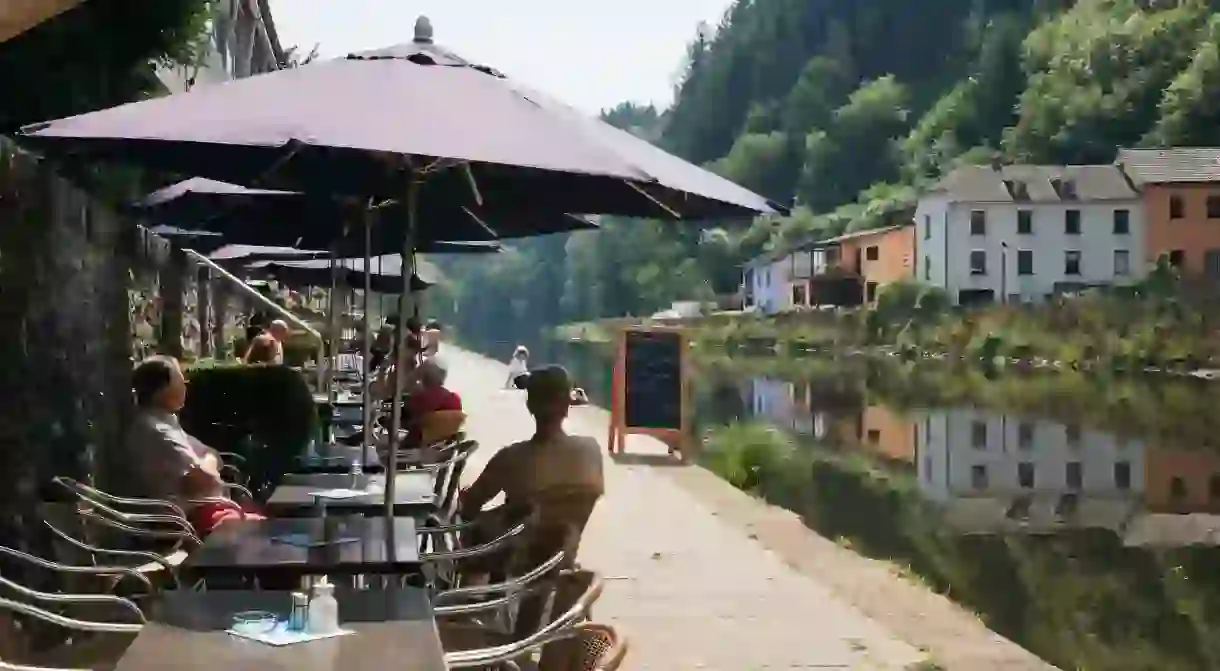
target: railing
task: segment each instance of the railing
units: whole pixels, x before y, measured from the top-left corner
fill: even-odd
[[[322,382],[324,371],[323,363],[327,360],[325,353],[325,340],[319,332],[288,309],[276,303],[248,285],[244,282],[210,259],[194,250],[187,249],[183,251],[190,257],[213,270],[221,278],[227,281],[236,289],[250,299],[274,313],[285,321],[312,336],[318,343],[318,361],[319,389],[326,389]]]

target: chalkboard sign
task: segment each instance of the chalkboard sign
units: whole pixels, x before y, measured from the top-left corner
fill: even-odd
[[[628,428],[679,430],[683,428],[684,391],[683,386],[683,336],[678,332],[655,331],[629,331],[625,334],[624,375],[624,426]]]

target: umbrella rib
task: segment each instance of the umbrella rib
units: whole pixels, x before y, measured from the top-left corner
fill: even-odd
[[[658,206],[676,219],[682,219],[681,214],[652,195],[636,184],[628,180],[623,180],[623,183]]]

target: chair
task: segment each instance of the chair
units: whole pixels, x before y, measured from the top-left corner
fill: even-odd
[[[458,564],[502,555],[519,543],[527,527],[527,523],[520,523],[488,542],[468,547],[446,541],[445,549],[420,552],[420,558],[426,569],[430,568],[433,574],[430,581],[434,585],[439,581],[451,588],[456,587],[461,574]],[[430,537],[434,534],[445,534],[447,529],[421,528],[417,531],[421,537],[419,542],[426,547],[438,546]]]
[[[57,477],[52,480],[77,497],[80,502],[86,506],[82,513],[95,515],[101,519],[122,525],[122,529],[152,537],[177,538],[184,536],[197,544],[201,543],[182,508],[174,503],[162,500],[118,497],[68,478]],[[164,514],[137,513],[121,510],[116,506],[141,509],[162,509]]]
[[[601,580],[596,578],[587,585],[584,591],[567,610],[545,627],[532,634],[507,643],[501,642],[502,636],[492,632],[485,639],[493,644],[446,652],[445,661],[448,669],[477,668],[499,664],[512,668],[520,668],[518,662],[531,653],[559,641],[585,636],[586,626],[581,622],[587,617],[592,606],[600,596],[604,587]],[[616,667],[601,665],[601,660],[590,667],[559,666],[551,667],[557,671],[567,671],[578,668],[611,669]],[[477,642],[477,636],[469,629],[460,629],[462,642],[467,643]],[[614,644],[605,648],[621,658],[625,654],[613,649],[620,646],[616,638]],[[445,641],[445,627],[441,626],[442,641]],[[548,661],[561,661],[553,655]],[[564,660],[570,656],[565,653]]]
[[[114,586],[120,583],[123,579],[128,578],[144,588],[147,594],[155,593],[155,589],[149,578],[131,567],[110,565],[94,566],[69,565],[56,562],[5,546],[0,545],[0,556],[5,556],[22,561],[30,565],[60,574],[80,576],[92,576],[102,578],[107,578],[110,586]]]
[[[461,430],[467,418],[467,414],[459,410],[442,410],[429,413],[420,418],[419,423],[421,438],[421,444],[427,445],[449,440],[455,437]]]
[[[514,628],[514,614],[512,608],[527,593],[534,592],[551,585],[551,581],[564,558],[564,554],[560,552],[523,575],[494,584],[455,588],[437,593],[433,598],[435,616],[439,618],[460,616],[491,611],[495,617],[502,625],[501,630],[507,633]]]
[[[6,615],[0,615],[0,626],[3,630],[4,649],[0,649],[0,668],[15,671],[70,671],[74,669],[88,669],[93,671],[112,667],[141,630],[145,621],[143,614],[135,605],[121,598],[96,595],[45,595],[24,590],[25,596],[54,596],[57,603],[65,603],[84,598],[90,603],[101,603],[105,600],[122,606],[133,613],[136,623],[99,622],[68,617],[19,601],[0,597],[0,611],[6,611]],[[48,624],[72,632],[64,644],[48,651],[31,650],[27,628],[30,621]],[[6,580],[5,586],[16,585]]]

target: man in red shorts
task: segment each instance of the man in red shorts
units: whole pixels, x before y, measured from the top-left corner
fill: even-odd
[[[136,471],[139,496],[173,501],[182,506],[199,534],[205,535],[226,520],[248,518],[263,519],[257,512],[230,499],[220,473],[222,462],[217,452],[188,434],[181,428],[176,413],[186,404],[186,382],[177,361],[172,358],[157,356],[141,362],[132,375],[138,410],[127,437],[128,452]]]

